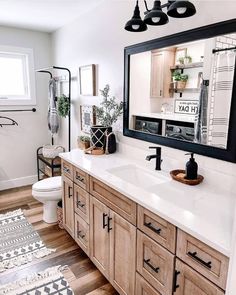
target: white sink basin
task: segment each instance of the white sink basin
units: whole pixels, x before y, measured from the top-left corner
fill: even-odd
[[[106,171],[108,172],[123,180],[141,188],[146,189],[147,189],[156,185],[168,182],[170,179],[164,176],[160,175],[157,171],[152,173],[135,165],[129,164],[131,165],[127,165],[115,168],[109,169]]]

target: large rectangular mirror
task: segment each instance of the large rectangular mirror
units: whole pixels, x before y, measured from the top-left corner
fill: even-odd
[[[135,45],[125,48],[125,102],[124,135],[185,150],[191,151],[209,156],[234,162],[236,161],[236,112],[235,83],[236,79],[235,70],[236,48],[236,19],[220,23]]]

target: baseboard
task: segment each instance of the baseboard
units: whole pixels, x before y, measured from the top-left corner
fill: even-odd
[[[3,190],[19,187],[33,184],[34,183],[38,181],[37,175],[33,175],[31,176],[23,177],[14,179],[6,180],[0,180],[0,191]]]

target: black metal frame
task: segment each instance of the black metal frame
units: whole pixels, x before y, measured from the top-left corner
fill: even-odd
[[[214,37],[219,35],[233,33],[236,31],[236,19],[233,19],[222,22],[190,30],[161,38],[152,40],[127,47],[124,50],[124,106],[123,129],[124,136],[130,137],[178,149],[192,152],[214,158],[236,163],[236,68],[235,71],[232,98],[228,136],[228,140],[227,149],[222,149],[205,145],[182,141],[177,139],[169,138],[161,136],[143,133],[129,129],[129,89],[130,79],[129,75],[130,71],[130,56],[134,54],[165,47],[197,40]]]
[[[55,70],[63,70],[68,72],[69,80],[69,94],[68,92],[69,106],[68,123],[68,149],[70,152],[71,148],[71,72],[68,68],[55,66],[54,66],[42,69],[35,70],[37,71],[35,72],[46,73],[50,75],[50,78],[53,78],[52,72],[50,71]],[[52,144],[54,143],[52,137]]]

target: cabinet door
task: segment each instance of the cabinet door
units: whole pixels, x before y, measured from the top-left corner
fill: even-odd
[[[187,294],[196,295],[223,295],[224,293],[223,291],[206,279],[199,274],[191,268],[179,260],[177,258],[176,265],[176,280],[174,290],[174,295],[183,295]]]
[[[73,189],[73,182],[69,179],[67,177],[63,176],[63,194],[62,198],[63,204],[63,221],[64,227],[71,236],[74,237],[74,208]]]
[[[152,52],[151,65],[151,91],[150,96],[154,98],[162,98],[163,96],[163,74],[164,60],[164,56],[163,52]]]
[[[103,273],[105,277],[109,278],[109,235],[108,231],[107,226],[109,211],[108,207],[96,199],[91,196],[90,199],[90,257],[93,262],[102,273]]]
[[[135,268],[136,246],[136,228],[134,226],[119,215],[111,210],[109,220],[108,227],[110,235],[110,281],[113,285],[118,291],[120,295],[133,295],[135,287]]]

